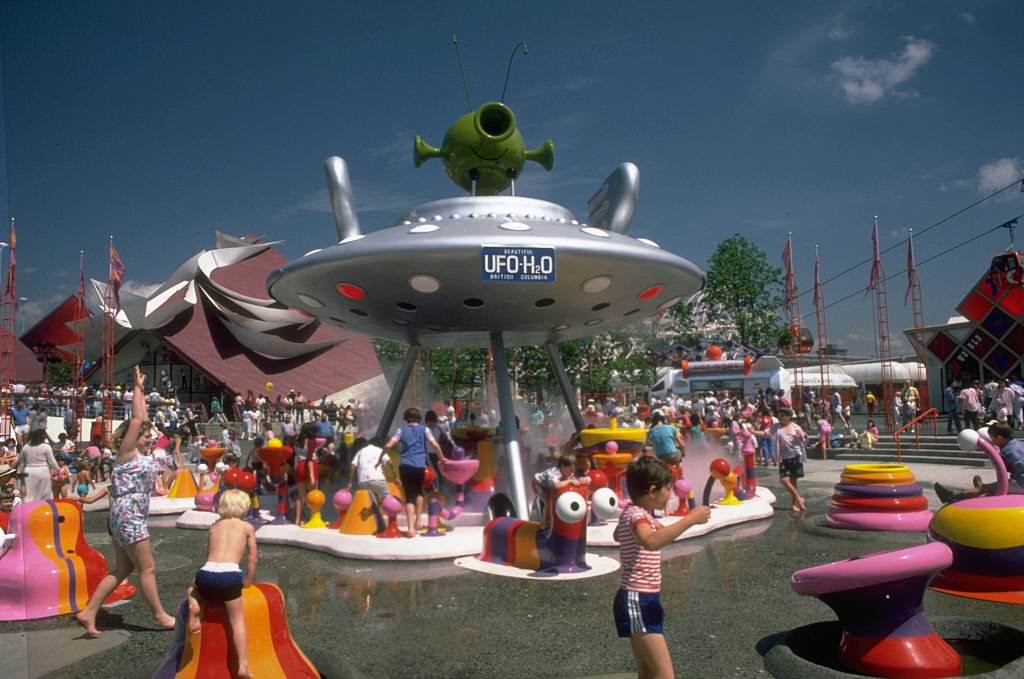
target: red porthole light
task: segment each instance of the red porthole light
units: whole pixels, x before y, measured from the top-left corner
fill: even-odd
[[[658,284],[650,287],[642,291],[637,297],[642,301],[649,300],[660,295],[663,291],[665,286]]]
[[[356,285],[349,283],[338,283],[337,288],[339,293],[349,299],[356,301],[361,301],[366,297],[366,293],[364,289]]]

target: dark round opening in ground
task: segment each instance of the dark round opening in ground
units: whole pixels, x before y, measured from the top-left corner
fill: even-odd
[[[1005,624],[966,618],[940,617],[931,620],[933,627],[962,656],[964,667],[962,676],[971,676],[980,679],[1007,679],[1024,676],[1024,630]],[[775,679],[845,679],[865,676],[845,670],[840,660],[839,651],[841,628],[837,621],[815,623],[796,628],[771,640],[765,653],[764,666]]]

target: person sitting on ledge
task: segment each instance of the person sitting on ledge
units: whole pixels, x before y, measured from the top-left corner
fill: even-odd
[[[1024,440],[1014,439],[1012,430],[1008,425],[1001,423],[996,423],[989,426],[988,431],[992,443],[999,448],[1000,455],[1006,467],[1009,478],[1009,484],[1008,493],[1013,494],[1024,494]],[[996,483],[983,483],[980,476],[976,475],[973,479],[973,488],[960,492],[956,492],[938,483],[933,484],[936,494],[944,504],[982,495],[993,495],[996,490]]]

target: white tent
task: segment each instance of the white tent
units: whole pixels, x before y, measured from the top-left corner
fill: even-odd
[[[829,385],[830,389],[854,389],[858,388],[858,382],[846,372],[842,366],[834,364],[826,365]],[[821,373],[819,365],[803,366],[801,378],[802,387],[820,390],[821,386]],[[790,372],[790,379],[795,380],[794,371],[791,367]]]
[[[881,365],[879,361],[865,363],[843,364],[841,368],[859,384],[881,384]],[[926,370],[924,364],[916,362],[892,362],[892,381],[901,384],[908,379],[914,382],[922,382],[926,380]]]

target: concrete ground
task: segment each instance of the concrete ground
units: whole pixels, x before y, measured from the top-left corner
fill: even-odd
[[[463,571],[447,562],[389,563],[349,561],[287,547],[262,546],[257,579],[276,582],[286,594],[292,636],[328,677],[449,677],[502,677],[615,678],[636,675],[628,641],[615,638],[610,604],[618,584],[618,574],[572,582],[549,582],[506,579]],[[791,513],[786,493],[766,471],[764,481],[780,498],[775,517],[675,544],[664,551],[662,596],[668,623],[666,634],[678,675],[692,677],[766,677],[756,645],[767,636],[815,621],[834,619],[830,610],[819,601],[793,594],[787,582],[793,570],[830,561],[924,542],[923,534],[861,533],[830,530],[820,523],[843,462],[809,461],[802,483],[811,511],[804,516]],[[102,641],[83,640],[69,617],[0,626],[0,677],[135,678],[150,676],[171,642],[171,634],[152,630],[147,607],[138,596],[132,603],[114,609],[100,620],[107,632]],[[160,517],[152,528],[163,605],[172,611],[205,556],[205,533],[173,529],[173,517]],[[1021,608],[980,602],[928,592],[925,603],[928,614],[972,617],[1021,625]],[[927,488],[933,507],[938,506],[929,482],[967,485],[977,469],[915,464],[914,471]],[[110,554],[104,512],[85,516],[89,542]],[[616,557],[617,550],[598,550]]]

